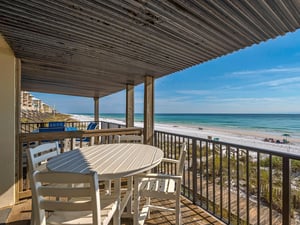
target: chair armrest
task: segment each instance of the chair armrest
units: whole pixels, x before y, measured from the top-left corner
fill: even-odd
[[[163,158],[161,162],[164,162],[178,164],[179,162],[179,160],[172,159],[168,158]]]

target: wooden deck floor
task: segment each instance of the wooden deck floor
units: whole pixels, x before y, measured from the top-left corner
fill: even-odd
[[[194,224],[201,225],[219,225],[223,224],[213,217],[198,207],[194,205],[188,200],[182,197],[181,199],[182,205],[181,204],[182,214],[182,220],[183,224],[190,225]],[[30,225],[31,207],[31,200],[26,200],[19,203],[14,206],[13,207],[8,217],[6,225]],[[146,221],[145,225],[166,225],[175,224],[175,217],[173,213],[153,211],[151,214],[151,218]],[[132,220],[128,219],[122,219],[122,225],[132,225]],[[167,205],[171,203],[167,201],[163,201],[158,204]]]

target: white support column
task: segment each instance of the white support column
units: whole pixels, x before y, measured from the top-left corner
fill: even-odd
[[[15,188],[15,198],[17,202],[20,198],[19,194],[20,186],[20,182],[19,178],[22,173],[23,167],[21,167],[22,163],[20,163],[20,160],[23,160],[23,156],[22,152],[20,148],[19,135],[21,132],[21,114],[20,116],[21,108],[21,61],[20,59],[16,59],[15,75],[16,77],[15,83],[16,93],[15,100],[16,104],[15,119],[15,147],[16,151],[15,160],[15,168],[18,173],[16,173],[15,179],[17,180]]]
[[[128,84],[126,86],[126,127],[134,127],[134,85]]]
[[[154,129],[154,78],[151,76],[147,76],[145,77],[144,94],[144,143],[147,144],[153,144]]]
[[[15,180],[16,169],[15,165],[16,141],[18,133],[18,127],[16,124],[17,118],[17,104],[19,104],[16,99],[18,98],[17,94],[19,94],[18,89],[19,75],[20,71],[19,64],[15,57],[13,52],[0,33],[0,75],[1,79],[0,86],[0,99],[1,111],[0,122],[1,126],[0,131],[0,144],[1,148],[0,155],[1,162],[0,167],[0,208],[15,204],[15,185],[18,181]]]

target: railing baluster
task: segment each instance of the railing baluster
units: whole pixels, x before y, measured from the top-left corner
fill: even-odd
[[[154,146],[157,146],[157,131],[154,131]]]
[[[190,159],[191,152],[190,151],[190,144],[191,146],[190,141],[190,139],[188,139],[187,142],[187,149],[188,149],[187,153],[188,157],[187,156],[188,164],[187,163],[188,167],[192,166],[189,164],[191,164]],[[192,174],[188,173],[188,189],[191,190],[192,190],[193,186],[192,184],[191,186],[192,177],[191,179],[191,175]],[[189,197],[190,199],[192,195],[193,197],[193,195],[189,190]],[[193,150],[193,145],[192,147],[192,152]]]
[[[257,152],[257,224],[260,224],[260,189],[261,191],[260,184],[260,154],[261,153]]]
[[[223,218],[223,161],[222,163],[223,159],[223,155],[222,146],[224,145],[220,144],[220,172],[219,170],[220,176],[220,217]]]
[[[290,182],[290,168],[291,164],[290,163],[290,159],[287,157],[283,157],[282,164],[282,207],[282,224],[285,225],[290,225],[291,220],[290,217],[290,204],[291,200],[290,195],[291,191]]]
[[[197,154],[196,150],[197,146],[196,140],[194,137],[192,140],[192,171],[193,179],[192,177],[193,183],[193,202],[195,205],[196,201],[196,198],[198,190],[197,189]]]
[[[162,134],[163,136],[162,132],[160,132],[159,139],[159,148],[163,149],[162,146],[162,140],[163,142]]]
[[[201,139],[200,144],[200,169],[199,173],[200,179],[200,201],[203,208],[203,202],[202,198],[203,194],[203,164],[202,160],[203,154],[202,155],[203,151],[202,145],[203,141]]]
[[[227,161],[228,165],[228,175],[227,173],[228,179],[228,222],[230,225],[231,221],[231,178],[230,174],[231,172],[230,157],[231,153],[231,149],[227,144],[228,154],[228,160],[227,158],[228,162]]]
[[[247,225],[251,224],[250,223],[249,213],[250,209],[249,202],[250,204],[249,199],[249,188],[250,184],[248,183],[250,183],[249,174],[249,152],[247,149],[246,156],[246,210],[247,208],[246,217],[246,221]]]
[[[236,174],[237,178],[236,178],[237,194],[237,224],[239,225],[240,223],[240,195],[239,191],[240,193],[239,182],[240,184],[239,175],[239,155],[240,153],[239,148],[237,148],[236,153],[237,157],[236,164]]]
[[[166,157],[168,158],[172,157],[172,158],[174,157],[170,155],[169,149],[169,145],[167,143],[169,135],[170,134],[165,134],[165,138],[164,147],[166,150]],[[167,173],[170,174],[170,169],[171,171],[170,167],[170,163],[167,163]]]
[[[184,189],[183,187],[184,193],[186,193],[186,189],[189,189],[188,190],[188,192],[187,196],[190,197],[190,189],[189,185],[188,188],[187,188],[186,187],[186,173],[183,173],[183,179]],[[178,153],[179,156],[179,152],[181,148],[181,145],[180,144],[185,142],[183,141],[185,141],[183,137],[179,137]],[[189,146],[187,146],[187,152],[189,152]]]
[[[210,143],[207,142],[206,151],[206,176],[205,175],[206,181],[206,209],[209,210],[209,190],[208,192],[209,184],[209,167],[208,169],[209,164],[208,157],[209,147]]]
[[[215,192],[216,194],[215,190],[216,192],[215,183],[215,152],[216,150],[215,145],[217,144],[213,143],[212,159],[212,167],[213,183],[213,211],[214,215],[216,211],[215,204],[216,206]]]
[[[269,206],[269,224],[271,225],[272,223],[272,169],[273,171],[272,162],[272,155],[269,155],[269,203],[270,201]]]

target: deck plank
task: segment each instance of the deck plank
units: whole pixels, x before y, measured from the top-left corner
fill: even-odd
[[[207,225],[211,224],[218,225],[224,224],[213,217],[197,206],[192,204],[190,201],[183,197],[181,199],[182,207],[181,205],[182,215],[182,220],[183,224],[188,224]],[[31,199],[25,200],[13,206],[6,223],[8,225],[30,225],[31,207]],[[165,212],[153,211],[151,213],[151,217],[146,220],[145,225],[166,225],[175,224],[175,217],[174,213],[169,212]],[[122,219],[121,224],[124,225],[132,225],[133,223],[131,219]],[[158,204],[164,205],[168,205],[173,204],[169,201],[163,201],[153,200]]]

